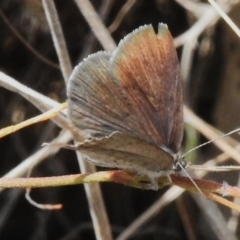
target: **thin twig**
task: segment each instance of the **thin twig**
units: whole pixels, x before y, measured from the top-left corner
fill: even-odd
[[[47,97],[28,87],[22,84],[16,80],[2,72],[0,72],[0,86],[1,86],[24,97],[26,99],[39,109],[40,111],[44,112],[54,107],[60,107],[61,104]],[[57,125],[65,129],[69,129],[70,131],[71,127],[69,125],[69,121],[66,116],[67,115],[63,115],[63,113],[59,113],[54,119],[52,119]]]
[[[38,203],[32,199],[30,195],[31,189],[29,188],[26,189],[25,197],[28,202],[32,205],[40,209],[45,210],[58,210],[62,208],[62,204],[42,204]]]
[[[123,6],[120,10],[119,12],[112,23],[108,28],[109,32],[113,33],[119,26],[126,15],[133,6],[135,4],[136,0],[128,0]]]
[[[5,88],[22,96],[34,105],[43,112],[50,109],[51,108],[60,106],[60,103],[57,102],[51,99],[26,86],[13,78],[2,72],[0,72],[0,86]]]
[[[174,43],[176,47],[178,47],[185,44],[185,43],[194,39],[197,39],[202,32],[206,30],[206,28],[210,26],[215,24],[219,19],[220,17],[215,10],[211,8],[212,9],[208,9],[205,13],[192,27],[182,34],[174,39]]]
[[[236,34],[240,39],[240,30],[237,26],[230,18],[222,9],[216,2],[212,0],[208,0],[208,1],[212,6],[219,14],[229,26]]]
[[[8,135],[13,133],[21,129],[31,125],[34,124],[44,121],[48,120],[56,116],[62,110],[66,108],[67,104],[65,103],[59,106],[61,107],[54,108],[44,113],[32,118],[28,119],[17,124],[6,127],[2,129],[0,129],[0,138],[1,138]]]
[[[92,184],[84,184],[85,191],[87,196],[91,217],[93,224],[96,237],[96,239],[101,240],[108,240],[112,239],[111,229],[110,226],[105,205],[103,199],[102,193],[98,183],[94,183]],[[94,165],[90,164],[86,164],[86,159],[82,159],[80,158],[84,158],[85,157],[79,153],[81,152],[77,152],[78,159],[81,159],[79,162],[80,168],[82,172],[87,173],[92,173],[96,172],[96,168]]]
[[[154,203],[143,213],[126,228],[116,239],[117,240],[125,240],[130,238],[140,227],[151,219],[155,216],[167,205],[173,201],[181,195],[184,191],[185,190],[178,187],[174,186],[173,186],[158,200]]]
[[[6,174],[2,177],[7,178],[14,178],[24,176],[27,172],[30,169],[34,167],[45,159],[55,154],[59,151],[59,147],[52,146],[51,144],[66,143],[68,143],[72,138],[72,134],[68,131],[62,131],[59,135],[59,136],[54,139],[49,145],[42,148],[27,158],[22,161],[19,165],[12,169]],[[4,189],[0,189],[0,191],[2,190]]]
[[[180,218],[181,218],[181,222],[184,227],[185,233],[186,231],[187,239],[192,240],[197,240],[196,232],[196,228],[195,224],[192,220],[190,214],[189,208],[189,204],[186,202],[184,197],[182,196],[177,199],[176,198],[176,203]]]
[[[102,22],[102,21],[93,7],[91,3],[87,0],[75,0],[75,1],[81,12],[90,26],[95,35],[96,36],[103,47],[104,49],[111,52],[115,50],[116,46],[116,45],[111,36],[109,32]]]
[[[200,2],[196,2],[191,0],[175,0],[175,2],[176,2],[182,6],[184,8],[189,11],[193,14],[198,18],[202,17],[209,8],[209,4],[204,3]]]
[[[85,190],[87,193],[88,200],[90,207],[90,211],[92,218],[96,237],[100,240],[112,240],[110,226],[103,201],[99,184],[95,184],[94,186],[89,185],[85,186]],[[72,69],[70,62],[68,53],[62,32],[61,26],[59,22],[57,12],[55,8],[54,2],[51,0],[42,0],[47,18],[49,23],[56,50],[58,54],[59,59],[62,72],[66,83],[71,73]],[[79,1],[82,3],[88,3],[88,8],[83,10],[83,15],[90,16],[91,20],[98,20],[97,25],[95,21],[95,26],[99,27],[99,26],[101,22],[99,17],[93,8],[90,13],[89,9],[89,5],[92,8],[91,4],[86,1]],[[91,168],[94,172],[94,170],[90,163],[85,161],[83,162],[81,158],[81,153],[77,152],[78,161],[80,165],[81,173],[86,169]],[[106,46],[111,47],[111,43],[115,44],[112,40],[112,42],[105,40]],[[97,32],[101,34],[100,30],[98,27]],[[75,140],[78,140],[78,136],[75,136]],[[109,38],[111,41],[111,36]],[[84,167],[82,170],[82,165]]]
[[[65,82],[66,84],[72,71],[72,67],[69,56],[66,44],[62,30],[59,20],[57,12],[53,0],[42,0],[43,5],[45,13],[49,26],[53,40],[60,64],[61,71],[63,75]]]
[[[187,123],[191,124],[193,126],[199,131],[206,137],[209,139],[213,139],[219,137],[219,136],[214,129],[214,128],[205,122],[197,116],[189,109],[186,107],[184,108],[184,112],[185,118]],[[217,141],[212,142],[220,149],[234,159],[239,163],[240,163],[240,155],[238,151],[233,147],[232,147],[222,139],[220,139]]]
[[[83,44],[82,51],[79,58],[81,60],[89,55],[89,54],[93,52],[93,49],[97,42],[98,41],[95,35],[94,36],[94,32],[90,31],[86,37],[84,38],[86,39]],[[101,18],[103,22],[105,18],[106,19],[110,12],[112,5],[113,5],[113,1],[111,0],[104,0],[106,1],[102,1],[102,3],[100,7],[99,8],[98,13],[100,18]]]
[[[209,222],[208,226],[211,226],[212,229],[216,235],[218,240],[227,240],[225,239],[232,240],[237,240],[236,236],[227,228],[226,229],[227,223],[224,217],[214,202],[211,202],[204,198],[200,198],[197,196],[193,194],[192,195],[193,196],[196,202],[199,206],[200,208],[205,209],[204,214],[206,216],[205,220]],[[206,208],[207,206],[207,210]]]
[[[29,44],[23,37],[13,26],[9,21],[5,15],[0,8],[0,15],[1,17],[8,27],[16,37],[18,40],[22,42],[25,47],[39,59],[46,64],[52,67],[59,69],[59,65],[51,61],[45,57]]]
[[[32,205],[40,209],[45,210],[58,210],[62,208],[62,204],[42,204],[38,203],[32,199],[30,195],[31,190],[32,189],[28,187],[27,189],[26,187],[25,197],[28,202]],[[29,179],[31,175],[32,171],[32,169],[29,169],[27,174],[27,178]]]
[[[237,233],[238,229],[239,219],[240,213],[236,211],[232,210],[231,211],[231,215],[228,220],[227,226],[232,232]],[[240,199],[236,198],[234,199],[234,203],[238,204],[239,206],[240,204]],[[240,179],[238,179],[238,183],[235,185],[240,186]]]

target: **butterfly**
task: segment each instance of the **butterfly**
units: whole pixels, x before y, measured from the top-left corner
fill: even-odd
[[[113,53],[101,51],[89,56],[76,66],[71,74],[67,88],[69,118],[75,127],[81,130],[87,140],[77,145],[77,149],[91,162],[99,166],[122,169],[128,171],[147,176],[151,179],[152,189],[157,189],[157,179],[161,176],[167,176],[179,170],[179,164],[185,168],[185,160],[178,155],[183,136],[183,100],[182,85],[178,60],[172,37],[168,28],[165,24],[159,23],[157,34],[151,25],[144,25],[133,31],[122,39]]]

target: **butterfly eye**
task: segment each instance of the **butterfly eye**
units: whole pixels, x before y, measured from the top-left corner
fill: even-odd
[[[184,157],[181,157],[178,155],[175,160],[174,163],[174,167],[173,167],[175,172],[179,172],[186,168],[187,164],[187,163]]]

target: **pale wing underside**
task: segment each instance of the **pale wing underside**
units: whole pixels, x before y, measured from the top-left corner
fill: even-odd
[[[119,168],[132,171],[137,172],[141,174],[147,174],[153,177],[161,176],[166,175],[173,171],[173,158],[170,154],[163,150],[136,137],[135,137],[117,132],[115,132],[108,137],[105,137],[100,139],[96,139],[88,140],[83,143],[78,144],[77,147],[90,161],[98,165],[106,167]]]

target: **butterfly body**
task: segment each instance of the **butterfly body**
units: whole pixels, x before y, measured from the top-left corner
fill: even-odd
[[[152,179],[175,172],[177,156],[182,139],[183,132],[182,87],[177,57],[172,38],[165,24],[159,24],[158,34],[155,33],[151,25],[146,25],[132,32],[123,39],[113,53],[101,52],[91,55],[75,68],[70,78],[67,92],[68,96],[69,116],[74,125],[85,134],[86,141],[78,144],[78,149],[86,156],[88,160],[99,166],[118,168],[146,175]]]

